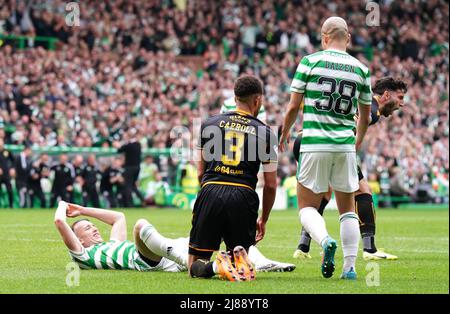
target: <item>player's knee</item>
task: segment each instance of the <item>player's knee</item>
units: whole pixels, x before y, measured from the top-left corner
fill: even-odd
[[[136,223],[134,227],[134,232],[137,234],[139,234],[143,227],[147,225],[148,224],[150,223],[145,219],[139,219]]]
[[[330,201],[330,200],[332,196],[332,192],[333,192],[331,188],[328,190],[329,191],[325,193],[323,197],[325,199],[328,201]]]

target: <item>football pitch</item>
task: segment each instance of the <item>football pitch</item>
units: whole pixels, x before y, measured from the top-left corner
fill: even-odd
[[[0,210],[0,293],[110,293],[195,294],[267,294],[357,293],[449,293],[449,210],[421,209],[378,209],[377,214],[377,246],[400,257],[397,261],[365,262],[361,256],[361,244],[357,264],[358,280],[354,282],[339,280],[342,269],[342,252],[339,246],[336,257],[337,268],[332,279],[323,279],[320,272],[320,248],[313,243],[311,253],[312,259],[304,261],[295,260],[292,256],[298,240],[299,226],[297,210],[273,211],[267,226],[266,237],[258,246],[263,254],[272,259],[293,263],[298,267],[292,273],[257,273],[257,281],[237,283],[227,282],[216,279],[190,279],[186,273],[177,273],[100,270],[81,270],[78,286],[67,287],[66,280],[69,273],[65,268],[70,261],[69,256],[53,224],[54,210],[7,210]],[[173,209],[130,209],[125,212],[128,225],[128,239],[132,240],[131,232],[134,222],[140,218],[147,218],[165,237],[186,237],[190,231],[191,212]],[[330,210],[325,213],[328,229],[332,236],[339,240],[338,213]],[[109,226],[96,222],[105,240],[109,235]]]

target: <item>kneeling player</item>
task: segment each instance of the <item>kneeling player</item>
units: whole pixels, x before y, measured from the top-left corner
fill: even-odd
[[[202,186],[194,206],[192,225],[189,247],[189,270],[192,277],[208,278],[217,274],[223,279],[232,281],[253,280],[255,276],[253,266],[246,253],[249,248],[264,237],[265,227],[276,195],[276,167],[277,157],[276,148],[277,140],[270,128],[256,118],[262,104],[263,88],[261,83],[257,78],[250,76],[242,76],[235,82],[234,91],[237,110],[214,116],[202,123],[199,144],[201,158],[198,165],[199,176]],[[263,215],[258,219],[259,199],[255,189],[258,180],[257,176],[261,163],[264,165]],[[210,261],[213,252],[219,250],[222,238],[234,260],[234,266],[228,253],[224,251],[219,252],[215,261]]]
[[[104,209],[85,207],[60,201],[55,216],[55,224],[73,260],[83,269],[126,269],[142,271],[158,271],[177,272],[187,270],[188,247],[189,237],[174,239],[163,237],[146,219],[139,219],[136,223],[133,230],[134,243],[126,240],[127,228],[125,217],[123,213]],[[249,256],[257,271],[290,271],[294,269],[294,265],[277,262],[266,258],[256,247],[250,247]],[[86,218],[74,222],[71,228],[66,221],[66,217],[73,217],[83,216],[97,219],[112,226],[109,242],[105,241],[94,224]]]
[[[382,259],[391,260],[396,260],[397,256],[382,251],[376,248],[375,243],[375,214],[372,195],[370,188],[362,173],[360,167],[358,167],[359,189],[355,194],[356,212],[358,215],[360,223],[360,231],[364,246],[363,257],[366,260],[378,260]],[[393,112],[404,106],[403,99],[407,89],[406,83],[401,80],[397,80],[391,77],[385,77],[376,81],[373,91],[376,95],[372,98],[371,115],[371,119],[370,126],[378,122],[381,116],[387,117],[391,116]],[[300,241],[297,249],[294,253],[294,258],[311,258],[309,253],[311,238],[307,232],[302,228]],[[293,153],[298,162],[299,156],[301,141],[301,134],[298,135],[293,147]],[[324,198],[323,198],[318,212],[322,215],[324,210],[330,199],[332,191],[330,190]]]

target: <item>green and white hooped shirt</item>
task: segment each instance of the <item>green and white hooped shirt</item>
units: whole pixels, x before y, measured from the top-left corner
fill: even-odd
[[[112,240],[91,246],[87,248],[83,248],[83,251],[79,253],[71,251],[69,253],[73,260],[83,269],[109,269],[130,270],[147,271],[153,268],[143,261],[136,249],[135,243],[127,240],[123,241],[120,241],[112,239]]]
[[[327,49],[304,57],[298,66],[290,88],[291,92],[304,94],[303,121],[303,133],[300,152],[355,152],[355,138],[354,129],[356,125],[354,117],[358,107],[358,103],[369,106],[372,102],[372,93],[369,69],[358,60],[342,50]]]

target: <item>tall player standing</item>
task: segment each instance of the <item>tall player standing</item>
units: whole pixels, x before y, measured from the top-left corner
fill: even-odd
[[[370,108],[372,97],[370,82],[370,73],[367,67],[345,51],[351,39],[346,22],[341,17],[330,17],[323,23],[321,31],[323,51],[304,57],[299,64],[291,86],[291,96],[280,141],[280,150],[284,151],[290,136],[290,130],[298,115],[301,104],[304,98],[303,115],[304,113],[303,132],[297,177],[298,181],[297,192],[301,223],[313,239],[323,247],[322,274],[326,279],[332,276],[335,268],[334,256],[337,246],[336,241],[329,235],[323,218],[317,211],[324,195],[329,189],[329,185],[335,192],[337,205],[340,215],[340,233],[344,258],[344,264],[341,278],[355,280],[356,276],[355,264],[358,250],[359,238],[359,226],[354,204],[354,192],[358,190],[358,181],[356,151],[361,145],[369,124]],[[359,110],[356,139],[353,130],[355,126],[354,115]]]
[[[355,205],[360,224],[360,231],[363,243],[363,258],[366,260],[398,260],[397,256],[385,252],[381,249],[377,249],[375,242],[376,218],[374,204],[371,190],[367,181],[364,176],[360,167],[358,167],[359,189],[355,194]],[[373,89],[374,95],[372,100],[370,126],[374,125],[379,121],[381,116],[388,117],[404,106],[404,96],[408,89],[407,85],[403,80],[390,77],[384,77],[376,81]],[[302,228],[300,241],[294,254],[294,258],[302,259],[311,257],[309,253],[311,239],[308,233]],[[293,148],[293,153],[296,160],[299,160],[301,141],[301,133],[296,139]],[[323,216],[323,212],[331,197],[331,189],[323,199],[318,211]]]

